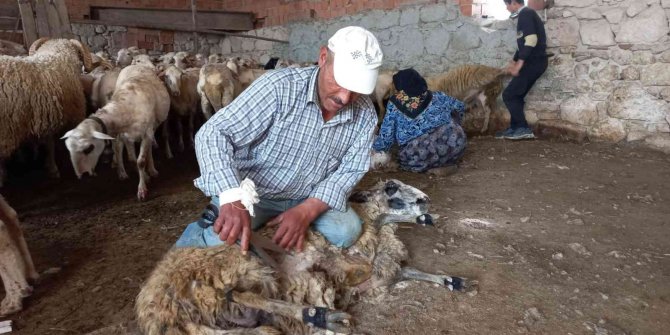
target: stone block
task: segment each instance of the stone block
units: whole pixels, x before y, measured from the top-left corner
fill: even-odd
[[[588,96],[582,95],[568,99],[560,105],[561,119],[573,123],[586,126],[594,124],[598,119],[598,115],[596,107],[596,102],[588,98]]]
[[[588,137],[586,127],[578,125],[562,120],[539,120],[535,126],[537,135],[543,138],[557,138],[571,140],[582,143],[588,140]]]
[[[408,7],[401,10],[399,22],[400,27],[401,26],[405,26],[409,25],[414,26],[418,24],[419,23],[419,19],[420,17],[418,8],[414,7]]]
[[[635,80],[639,80],[640,78],[640,72],[638,68],[634,66],[629,66],[625,68],[622,71],[621,75],[623,80],[633,81]]]
[[[596,3],[596,0],[555,0],[555,6],[558,7],[577,7],[579,8],[590,7]]]
[[[439,4],[441,5],[425,6],[420,9],[420,20],[423,22],[431,22],[440,21],[444,19],[447,14],[447,7],[443,4]]]
[[[622,21],[623,15],[625,11],[624,9],[619,7],[615,7],[608,10],[603,13],[603,14],[608,22],[612,24],[618,24]]]
[[[642,84],[646,86],[653,86],[657,85],[666,86],[670,86],[670,65],[663,63],[657,63],[644,67],[641,72],[640,77]]]
[[[547,43],[548,47],[556,47],[577,46],[580,41],[579,29],[580,21],[575,17],[569,17],[571,18],[557,19],[548,21],[545,26],[547,37],[548,38]]]
[[[609,23],[605,20],[589,20],[581,22],[579,32],[580,30],[581,40],[584,45],[593,46],[610,46],[615,44],[614,36]]]
[[[620,43],[654,43],[665,37],[670,29],[668,25],[668,19],[664,11],[657,4],[648,8],[632,18],[628,17],[623,20],[620,30],[616,37],[616,41]]]
[[[615,88],[608,100],[608,116],[616,118],[630,120],[639,120],[649,122],[660,122],[665,119],[667,113],[670,113],[670,105],[663,100],[659,100],[649,93],[638,83],[631,83]]]
[[[587,134],[590,139],[616,143],[626,139],[626,132],[622,121],[614,118],[607,118],[606,120],[599,122],[592,127],[587,129]]]

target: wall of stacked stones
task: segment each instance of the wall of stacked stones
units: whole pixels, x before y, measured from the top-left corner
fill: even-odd
[[[544,129],[557,129],[574,138],[610,141],[638,141],[670,153],[670,0],[555,0],[555,7],[546,11],[546,27],[549,51],[554,53],[546,73],[537,83],[527,98],[527,117],[532,124]],[[319,47],[339,28],[349,25],[359,25],[370,29],[379,39],[385,55],[385,69],[398,69],[413,67],[425,75],[442,72],[461,64],[482,64],[501,67],[505,65],[515,50],[516,22],[511,20],[482,22],[461,15],[457,6],[448,1],[404,6],[391,10],[377,10],[365,11],[329,20],[297,22],[282,26],[263,28],[248,33],[288,41],[288,44],[234,37],[200,36],[200,53],[218,52],[228,55],[249,55],[262,62],[270,56],[280,56],[303,62],[316,60]],[[110,35],[122,27],[93,27],[93,35],[81,36],[95,48],[119,49]],[[174,50],[193,50],[193,35],[189,33],[175,33],[171,41]],[[105,45],[98,36],[103,36],[109,42]]]

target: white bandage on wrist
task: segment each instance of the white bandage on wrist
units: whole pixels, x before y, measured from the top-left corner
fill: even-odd
[[[231,189],[224,191],[219,194],[219,207],[225,204],[234,202],[239,200],[245,207],[249,212],[250,216],[254,217],[254,210],[253,205],[259,202],[259,198],[253,181],[247,178],[246,178],[240,183],[240,187]]]

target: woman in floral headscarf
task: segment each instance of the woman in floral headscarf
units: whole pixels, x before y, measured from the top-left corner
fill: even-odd
[[[458,159],[462,157],[467,143],[466,136],[461,126],[464,113],[464,104],[460,101],[448,96],[441,92],[432,92],[428,90],[425,79],[416,71],[412,68],[400,71],[393,76],[393,82],[397,92],[389,100],[387,111],[382,123],[378,136],[373,145],[373,149],[377,152],[388,152],[395,143],[399,144],[398,160],[401,169],[414,172],[424,172],[455,164]]]

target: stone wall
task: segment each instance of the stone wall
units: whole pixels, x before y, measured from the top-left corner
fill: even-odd
[[[670,40],[669,34],[670,0],[555,0],[555,7],[547,11],[546,27],[549,49],[555,56],[551,58],[549,68],[528,96],[526,112],[528,120],[542,132],[555,132],[575,138],[610,141],[642,141],[650,146],[670,152]],[[312,20],[261,29],[247,33],[289,41],[288,45],[279,43],[235,37],[200,36],[201,53],[219,52],[229,55],[250,55],[261,62],[272,56],[286,57],[298,61],[316,61],[318,50],[337,29],[349,25],[359,25],[370,29],[379,39],[385,55],[384,67],[390,69],[413,67],[425,75],[446,71],[456,65],[475,63],[503,67],[515,51],[515,20],[483,22],[462,15],[457,5],[445,0],[441,1],[402,6],[392,10],[368,10],[330,20]],[[122,27],[94,27],[76,30],[91,46],[116,49]],[[175,33],[169,45],[175,50],[193,50],[193,34]],[[157,40],[153,45],[160,49],[166,45]],[[109,42],[105,46],[100,36]],[[508,114],[501,111],[498,118]],[[141,38],[149,35],[142,33]]]

